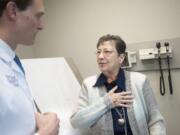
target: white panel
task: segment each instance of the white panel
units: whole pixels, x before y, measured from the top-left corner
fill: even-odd
[[[79,131],[72,128],[69,121],[70,114],[72,113],[72,109],[76,102],[76,99],[78,95],[78,91],[80,90],[80,86],[78,82],[70,68],[64,58],[48,58],[46,59],[30,59],[22,60],[22,62],[26,72],[26,77],[35,99],[40,108],[42,112],[56,112],[60,118],[60,135],[77,135],[84,134]]]

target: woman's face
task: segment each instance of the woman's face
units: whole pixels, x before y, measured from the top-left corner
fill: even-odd
[[[122,63],[124,59],[124,54],[118,54],[118,53],[115,46],[115,42],[113,41],[106,41],[102,43],[101,43],[97,49],[97,62],[99,67],[101,71],[102,72],[106,75],[114,73],[118,73],[119,69],[120,68]]]

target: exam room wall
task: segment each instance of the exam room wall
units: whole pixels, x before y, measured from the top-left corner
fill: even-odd
[[[83,78],[98,72],[98,68],[96,64],[96,60],[95,53],[97,40],[101,36],[108,33],[120,35],[129,45],[136,42],[140,42],[180,37],[180,31],[179,27],[180,21],[180,0],[153,0],[149,1],[143,0],[137,0],[133,1],[127,0],[59,0],[45,0],[47,14],[44,17],[44,22],[45,28],[38,36],[35,46],[30,48],[30,51],[23,47],[18,48],[18,53],[23,58],[33,57],[37,58],[44,57],[67,57],[71,58],[78,69]],[[159,72],[156,71],[144,72],[143,73],[147,74],[152,86],[162,113],[166,120],[167,124],[167,135],[179,135],[180,131],[179,124],[180,126],[180,118],[179,116],[180,110],[178,106],[180,103],[180,92],[179,90],[180,70],[173,70],[172,74],[174,90],[174,95],[169,95],[169,91],[163,98],[159,93]],[[167,91],[168,89],[168,85],[166,85]]]

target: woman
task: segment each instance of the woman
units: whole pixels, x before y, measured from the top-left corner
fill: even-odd
[[[119,36],[111,35],[105,35],[98,40],[97,47],[97,62],[102,74],[89,77],[83,81],[82,88],[80,92],[77,105],[73,114],[72,115],[70,120],[73,127],[78,128],[91,128],[92,134],[95,135],[166,135],[166,132],[164,120],[159,110],[154,96],[151,88],[147,79],[145,75],[138,73],[134,72],[130,72],[124,71],[121,67],[125,57],[126,44]]]

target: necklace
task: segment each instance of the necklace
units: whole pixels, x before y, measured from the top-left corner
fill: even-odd
[[[125,124],[125,118],[123,117],[122,110],[124,114],[124,108],[121,108],[122,111],[120,112],[116,107],[115,110],[119,116],[121,118],[118,119],[118,123],[120,126],[124,126]]]

